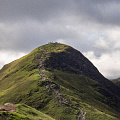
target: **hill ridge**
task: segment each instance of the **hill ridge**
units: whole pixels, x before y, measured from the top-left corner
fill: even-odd
[[[46,78],[45,72],[45,68],[46,69],[44,65],[46,53],[47,52],[46,47],[45,45],[44,48],[42,51],[42,53],[39,58],[39,66],[38,64],[39,73],[44,81],[40,84],[45,84],[46,91],[49,92],[51,89],[53,91],[56,96],[54,99],[54,103],[55,102],[57,101],[59,105],[60,106],[61,106],[68,101],[67,100],[62,94],[61,96],[61,93],[59,91],[60,87],[56,84],[53,82],[49,80],[51,79]],[[76,115],[77,119],[85,120],[85,116],[86,112],[82,112],[84,111],[80,108],[77,109],[79,110],[78,115]],[[76,109],[78,108],[76,107],[77,106],[73,106],[77,108]]]
[[[83,115],[85,110],[86,114],[86,119],[99,120],[103,119],[106,120],[119,120],[119,113],[120,109],[119,104],[120,96],[118,87],[104,77],[90,61],[78,51],[70,46],[58,43],[52,43],[41,46],[37,48],[27,55],[11,63],[4,66],[0,71],[0,104],[4,104],[6,102],[19,103],[23,103],[33,107],[51,116],[57,120],[59,119],[64,120],[64,119],[73,120],[77,119],[75,115],[81,116],[79,115],[80,111],[79,108],[81,108]]]

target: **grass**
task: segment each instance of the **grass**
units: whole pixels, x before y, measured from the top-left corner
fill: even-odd
[[[102,120],[100,119],[109,120],[117,120],[116,115],[119,119],[119,112],[117,112],[108,106],[106,104],[102,102],[102,100],[104,97],[104,96],[100,94],[97,90],[99,90],[99,87],[97,86],[97,82],[94,81],[85,77],[85,76],[73,74],[68,73],[59,71],[60,70],[56,70],[51,72],[46,71],[47,76],[49,76],[49,78],[58,84],[62,86],[60,92],[63,95],[69,100],[68,105],[72,105],[74,109],[72,109],[78,112],[78,109],[76,108],[80,107],[85,111],[87,112],[86,119],[91,120]],[[72,112],[68,113],[73,115],[68,115],[73,117],[70,118],[73,119],[75,118],[73,116],[77,113],[76,112]],[[50,107],[48,110],[53,108]],[[56,79],[53,79],[54,78]],[[96,86],[98,87],[95,87]],[[70,107],[69,108],[70,110]],[[113,117],[114,116],[116,117]]]
[[[47,115],[31,107],[24,104],[17,104],[17,111],[18,113],[28,117],[28,118],[36,120],[54,120],[54,119]]]
[[[1,112],[0,115],[0,120],[32,120],[30,118],[23,115],[21,115],[17,113],[13,113]]]
[[[64,52],[62,51],[68,52],[70,52],[66,50],[70,47],[62,44],[52,43],[53,44],[48,44],[35,49],[29,54],[23,57],[4,66],[0,71],[0,104],[5,104],[3,103],[9,102],[17,104],[17,108],[18,114],[15,113],[11,116],[16,116],[16,120],[17,120],[17,117],[23,119],[30,119],[34,118],[37,120],[37,119],[52,120],[53,117],[57,120],[61,119],[62,120],[75,120],[76,116],[75,115],[79,112],[78,107],[82,108],[82,110],[86,112],[86,120],[116,120],[120,119],[119,115],[120,117],[119,111],[112,108],[106,104],[106,97],[99,92],[100,87],[98,83],[98,82],[95,81],[83,75],[72,73],[70,72],[72,71],[65,71],[53,69],[48,69],[45,71],[46,77],[48,80],[52,81],[54,86],[59,86],[58,90],[63,97],[67,101],[65,102],[64,102],[60,105],[58,101],[58,97],[51,89],[48,93],[46,90],[44,82],[39,74],[39,72],[38,65],[40,56],[43,54],[43,51],[46,51],[42,57],[48,61],[51,54]],[[1,116],[6,113],[0,113]],[[12,114],[8,114],[9,118]],[[76,68],[69,68],[73,70]],[[50,115],[51,117],[47,116],[46,114]]]
[[[18,104],[17,103],[16,108],[17,113],[13,113],[1,112],[0,115],[0,120],[8,119],[11,120],[34,120],[32,119],[37,120],[54,120],[54,119],[47,115],[31,107],[24,104]]]

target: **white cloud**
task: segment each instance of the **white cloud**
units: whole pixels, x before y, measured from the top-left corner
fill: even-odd
[[[7,64],[13,61],[14,60],[15,60],[25,55],[26,54],[21,52],[7,51],[0,51],[0,70],[3,66],[3,65]]]
[[[96,48],[104,50],[109,49],[109,42],[105,41],[103,37],[100,37],[99,40],[97,40],[95,44],[93,46]]]
[[[57,39],[56,42],[66,44],[65,40],[63,39]]]
[[[106,34],[107,38],[108,36],[109,42],[113,45],[111,46],[115,49],[120,49],[120,27],[113,27],[115,28],[106,29],[105,33],[106,31]]]
[[[106,77],[111,79],[114,78],[120,77],[120,51],[116,51],[111,53],[106,53],[108,54],[105,53],[100,56],[101,57],[96,57],[93,51],[90,51],[83,54],[86,56],[93,64],[94,62],[94,64],[102,74]]]

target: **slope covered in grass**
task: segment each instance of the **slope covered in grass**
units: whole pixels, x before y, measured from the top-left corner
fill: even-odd
[[[4,112],[0,112],[0,120],[9,120],[7,119],[12,120],[34,120],[32,119],[37,120],[54,120],[54,119],[47,115],[31,107],[24,104],[18,104],[17,103],[16,108],[17,113],[10,113]]]
[[[0,120],[32,120],[30,118],[23,115],[21,115],[17,113],[13,113],[1,112],[0,115]]]
[[[48,44],[43,46],[38,47],[29,54],[23,57],[4,66],[0,71],[0,104],[5,104],[3,103],[9,102],[17,104],[23,103],[33,107],[40,111],[49,115],[57,120],[65,120],[63,119],[71,120],[75,120],[77,115],[79,115],[79,107],[82,109],[83,115],[86,111],[86,120],[116,120],[120,119],[120,89],[114,84],[102,76],[89,60],[88,60],[78,51],[66,45],[57,43]],[[20,114],[27,114],[26,110],[36,112],[35,114],[42,114],[25,105],[18,105],[19,110]]]
[[[16,108],[18,113],[22,115],[26,116],[30,119],[33,120],[31,119],[38,120],[54,120],[54,119],[47,115],[31,107],[24,104],[18,104]]]

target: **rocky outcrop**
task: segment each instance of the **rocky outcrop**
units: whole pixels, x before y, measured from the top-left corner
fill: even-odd
[[[79,110],[78,114],[76,116],[77,120],[85,120],[85,118],[86,112],[83,112],[81,108],[78,108]]]
[[[10,113],[16,113],[16,105],[11,103],[5,103],[4,105],[0,105],[0,111],[2,111]]]

